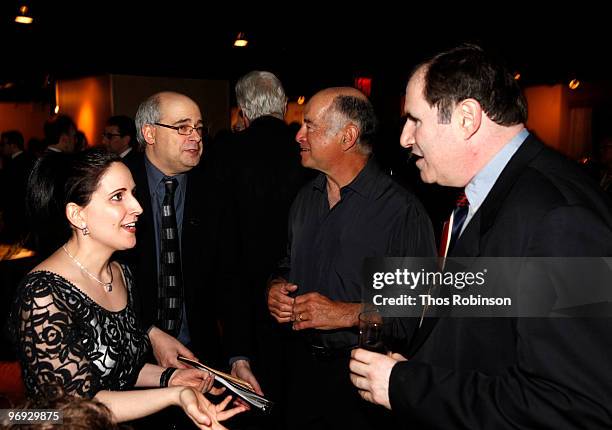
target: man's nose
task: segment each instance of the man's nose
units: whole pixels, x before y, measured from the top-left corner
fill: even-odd
[[[298,131],[296,135],[295,140],[299,143],[301,143],[305,141],[305,137],[304,126],[302,126]]]
[[[407,130],[405,128],[401,135],[400,140],[400,145],[405,148],[410,149],[411,149],[415,142],[414,134],[411,130]]]

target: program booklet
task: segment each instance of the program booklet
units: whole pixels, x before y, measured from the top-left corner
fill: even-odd
[[[182,356],[178,356],[178,360],[195,368],[205,371],[207,371],[214,375],[215,380],[220,383],[233,393],[251,405],[265,413],[269,413],[274,403],[255,392],[249,383],[241,379],[232,376],[228,374],[207,366],[200,362]]]

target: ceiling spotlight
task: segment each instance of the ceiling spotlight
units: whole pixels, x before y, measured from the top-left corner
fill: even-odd
[[[33,22],[33,18],[29,15],[29,10],[28,6],[24,5],[23,5],[19,7],[19,14],[16,16],[14,21],[17,23],[24,24],[30,24]]]
[[[580,81],[577,79],[573,79],[569,82],[568,87],[572,90],[573,90],[577,89],[580,85]]]
[[[237,35],[235,42],[234,40],[234,47],[245,47],[248,45],[248,41],[245,37],[245,34],[241,32]]]

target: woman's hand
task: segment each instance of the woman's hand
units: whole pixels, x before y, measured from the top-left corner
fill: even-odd
[[[183,409],[187,415],[199,428],[209,430],[227,430],[220,422],[228,419],[239,413],[243,412],[247,409],[243,405],[226,410],[226,408],[231,400],[231,396],[226,397],[222,402],[216,405],[212,403],[200,392],[192,388],[185,388],[179,392],[179,404]]]
[[[211,390],[214,382],[214,376],[208,372],[196,369],[177,369],[172,375],[168,383],[168,386],[179,386],[192,387],[201,392],[207,392]]]
[[[158,328],[153,326],[148,334],[152,347],[154,355],[159,365],[165,367],[188,368],[188,366],[177,359],[178,354],[191,359],[196,359],[192,352],[188,349],[179,341],[177,339]]]

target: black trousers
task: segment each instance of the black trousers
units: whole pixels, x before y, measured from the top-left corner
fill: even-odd
[[[374,405],[361,399],[356,388],[350,381],[349,376],[350,372],[349,368],[350,352],[346,350],[342,353],[332,353],[329,357],[314,356],[312,347],[301,339],[296,338],[287,342],[286,355],[286,387],[287,391],[286,404],[285,428],[289,430],[300,430],[313,429],[320,430],[349,428],[353,430],[362,430],[396,428],[390,411],[380,406]]]

